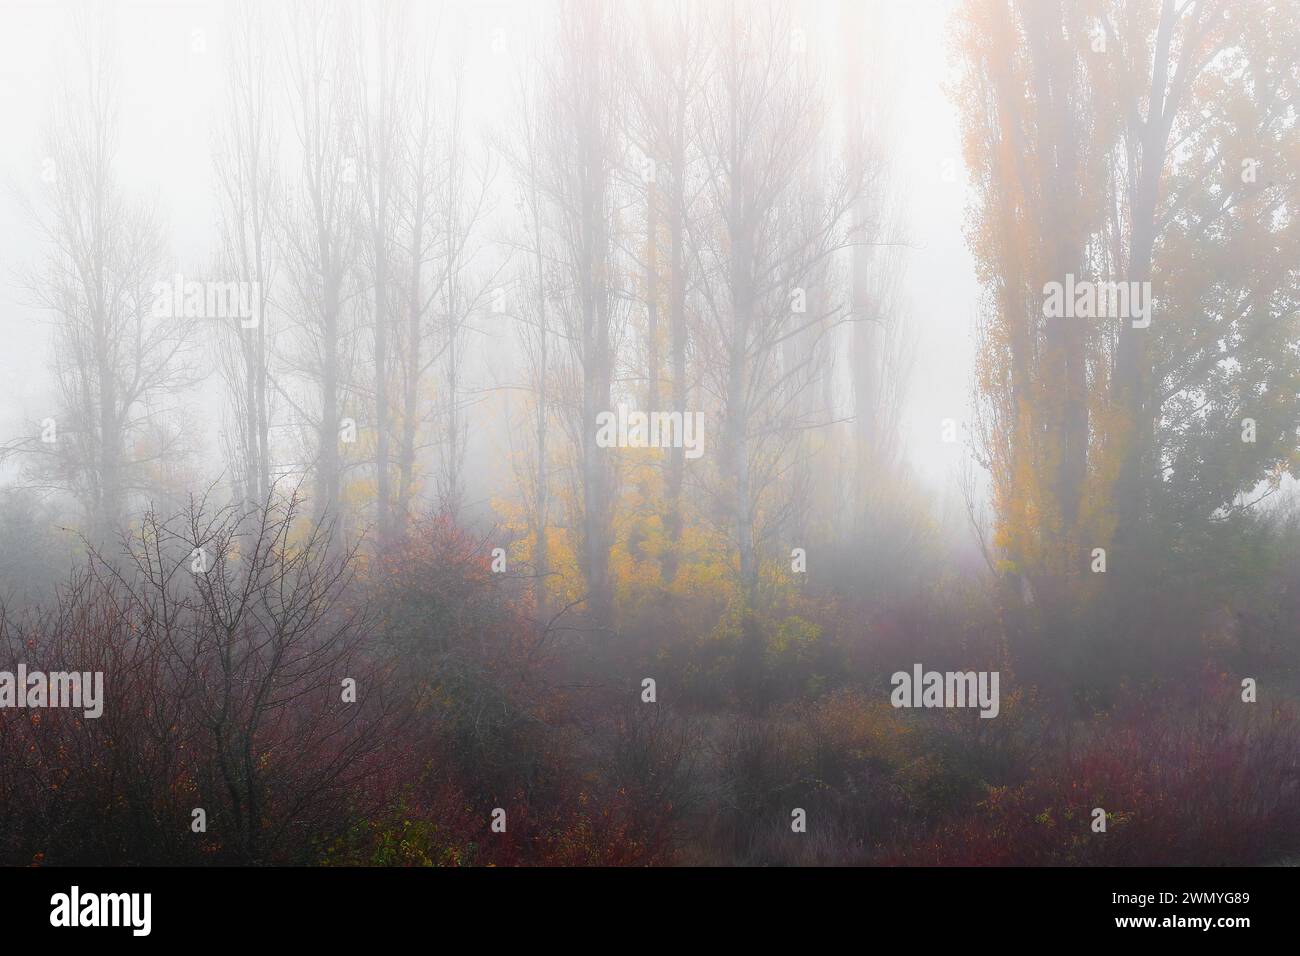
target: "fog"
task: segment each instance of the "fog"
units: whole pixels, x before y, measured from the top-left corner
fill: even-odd
[[[1295,474],[1300,467],[1300,248],[1295,216],[1299,15],[1293,2],[915,0],[355,3],[3,3],[0,7],[0,643],[19,665],[103,676],[106,720],[139,731],[166,700],[181,715],[158,753],[200,753],[169,813],[181,821],[204,798],[223,835],[157,843],[167,863],[206,853],[240,863],[330,862],[284,830],[302,799],[321,834],[348,831],[355,779],[383,780],[360,813],[388,822],[410,784],[423,821],[451,827],[421,863],[462,852],[489,814],[523,800],[539,830],[474,862],[1112,863],[1108,850],[1037,844],[1018,830],[1033,801],[1055,799],[1085,753],[1117,747],[1146,777],[1103,771],[1070,814],[1133,809],[1198,742],[1176,734],[1222,706],[1236,737],[1220,746],[1267,784],[1222,842],[1236,861],[1265,862],[1300,852],[1293,779],[1297,525]],[[620,813],[655,825],[563,859],[543,835],[587,825],[572,783],[589,772]],[[150,832],[117,830],[101,845],[61,844],[66,859],[113,863],[149,860]],[[1126,861],[1206,862],[1139,826]],[[402,778],[390,740],[454,767],[447,779]],[[819,804],[822,842],[785,846],[791,812]],[[124,647],[153,665],[156,684],[125,691]],[[108,786],[96,766],[69,768],[90,808]],[[1130,707],[1162,680],[1178,686],[1156,716]],[[11,863],[41,842],[32,829],[4,844]],[[344,862],[373,862],[389,850],[349,844]],[[894,829],[874,844],[857,836],[883,819]],[[51,722],[62,744],[92,731]],[[1001,787],[1013,796],[994,812],[981,799]],[[1257,680],[1277,707],[1254,709]]]
[[[954,4],[945,0],[871,3],[852,45],[865,59],[888,59],[888,70],[872,79],[889,93],[895,135],[889,145],[893,193],[907,225],[902,294],[915,344],[915,364],[900,433],[917,473],[937,495],[949,490],[961,447],[940,440],[940,423],[946,418],[969,420],[975,279],[960,231],[966,191],[955,117],[943,87],[952,77],[946,54],[945,30]],[[121,96],[116,172],[125,190],[161,209],[170,255],[181,273],[201,273],[212,260],[217,212],[212,167],[214,126],[220,122],[234,15],[225,3],[116,3],[105,27],[112,39]],[[51,408],[54,398],[42,372],[52,350],[48,320],[14,276],[41,261],[29,218],[14,196],[39,194],[43,153],[40,140],[62,86],[78,80],[79,56],[71,30],[76,4],[5,3],[5,30],[0,40],[7,134],[0,146],[6,185],[0,255],[6,268],[1,319],[8,348],[0,356],[3,373],[0,428],[9,437]],[[422,28],[432,34],[441,26],[442,55],[448,46],[466,53],[465,105],[473,138],[483,138],[511,122],[511,90],[520,71],[543,50],[545,33],[528,25],[546,21],[546,7],[528,3],[452,3]],[[842,56],[840,16],[834,4],[808,4],[797,9],[815,58]],[[211,403],[196,402],[204,426],[219,427]],[[221,468],[215,441],[210,435],[204,449],[208,468]],[[445,61],[432,67],[445,80],[452,67]],[[942,284],[926,280],[943,274]]]

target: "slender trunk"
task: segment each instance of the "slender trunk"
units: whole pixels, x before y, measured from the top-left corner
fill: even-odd
[[[396,521],[399,534],[404,534],[409,524],[414,477],[415,449],[417,434],[419,386],[421,354],[421,245],[425,204],[423,190],[418,190],[412,225],[412,232],[407,254],[410,263],[409,288],[406,318],[405,362],[403,388],[402,425],[398,464],[399,480]]]
[[[683,212],[681,174],[682,151],[679,144],[673,159],[670,234],[670,323],[672,382],[672,410],[685,420],[687,393],[686,366],[687,338],[685,299]],[[675,579],[680,561],[680,543],[682,527],[681,501],[684,478],[685,449],[681,442],[670,448],[667,488],[667,516],[666,527],[669,543],[662,562],[662,581],[670,585]]]
[[[448,349],[447,372],[446,452],[444,502],[452,517],[458,516],[461,502],[459,461],[460,451],[460,427],[458,403],[459,357],[458,345],[459,331],[459,321],[456,311],[455,283],[453,279],[448,294]]]
[[[549,572],[549,560],[547,534],[548,496],[547,452],[548,376],[548,335],[543,253],[541,244],[540,201],[535,189],[536,176],[534,171],[533,184],[534,235],[536,240],[535,265],[537,272],[538,336],[536,432],[537,473],[536,477],[534,562],[536,575],[535,598],[539,616],[545,618],[547,606],[547,576]]]
[[[389,464],[390,456],[389,421],[388,370],[387,264],[384,245],[388,239],[383,228],[375,231],[373,239],[375,246],[375,328],[374,335],[376,459],[377,527],[381,547],[389,542],[391,534],[391,506]]]
[[[651,412],[658,409],[659,401],[660,363],[658,325],[657,222],[657,193],[655,180],[653,176],[647,184],[647,242],[646,291],[647,313],[647,337],[648,341],[646,411]]]
[[[754,600],[757,582],[757,566],[751,521],[752,509],[749,466],[747,398],[747,346],[752,305],[750,300],[747,250],[748,236],[739,236],[733,244],[731,275],[734,315],[729,347],[729,362],[727,396],[727,443],[732,496],[732,509],[740,561],[740,582],[747,606]]]
[[[442,491],[443,505],[454,518],[458,516],[461,503],[460,472],[460,426],[458,404],[459,357],[458,344],[460,324],[458,290],[461,265],[460,260],[460,238],[459,205],[461,201],[460,164],[458,153],[460,143],[458,122],[450,144],[450,161],[445,226],[448,254],[446,295],[448,348],[447,361],[444,482]]]
[[[337,280],[326,265],[322,335],[323,365],[321,383],[321,416],[319,430],[319,454],[315,510],[317,519],[336,516],[339,497],[339,484],[340,458],[339,449],[340,433],[338,358],[339,293]],[[330,258],[322,242],[322,262],[329,264]]]
[[[1115,548],[1126,551],[1135,541],[1146,506],[1143,485],[1153,446],[1155,410],[1152,406],[1149,347],[1150,329],[1134,329],[1130,320],[1121,325],[1116,362],[1113,392],[1127,429],[1122,441],[1120,465],[1115,488],[1117,527]],[[1155,222],[1161,178],[1167,149],[1168,123],[1158,108],[1164,102],[1176,10],[1171,0],[1165,0],[1157,38],[1147,118],[1139,142],[1141,168],[1132,195],[1132,223],[1127,280],[1135,282],[1150,282],[1156,229]]]
[[[260,465],[260,436],[258,424],[257,359],[254,330],[245,330],[240,335],[244,361],[244,405],[247,418],[243,426],[244,456],[245,467],[243,497],[246,506],[251,506],[261,494]]]
[[[608,511],[606,480],[606,450],[596,445],[597,415],[609,407],[609,376],[607,370],[607,346],[602,347],[598,326],[600,322],[593,284],[588,281],[584,304],[584,329],[585,351],[583,393],[583,513],[586,565],[590,595],[589,604],[597,627],[604,628],[609,624],[612,610],[608,576],[609,546],[606,530]]]
[[[267,392],[266,301],[266,293],[262,290],[257,331],[259,359],[256,370],[256,413],[255,417],[257,432],[258,466],[258,487],[259,505],[264,505],[270,493],[269,412],[267,402]],[[259,278],[259,289],[264,289],[264,278]]]
[[[731,241],[729,281],[733,314],[728,347],[728,369],[726,411],[726,425],[733,517],[740,563],[740,583],[746,609],[750,608],[756,596],[757,566],[751,520],[752,507],[749,468],[747,391],[748,387],[748,348],[753,305],[752,272],[753,236],[746,209],[744,156],[739,138],[741,121],[737,102],[733,99],[730,118],[728,151],[729,191],[727,218]],[[738,80],[731,79],[733,97],[739,92]],[[733,8],[733,36],[736,29]]]
[[[120,468],[121,438],[118,431],[116,371],[111,358],[106,326],[107,322],[106,311],[102,298],[98,306],[100,318],[96,323],[96,363],[98,371],[99,391],[98,401],[100,442],[99,478],[100,499],[95,517],[100,545],[106,544],[117,529],[120,516],[122,494]]]

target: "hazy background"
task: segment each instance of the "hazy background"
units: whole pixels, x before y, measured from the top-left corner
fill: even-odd
[[[966,447],[940,441],[942,419],[969,420],[976,284],[962,231],[967,193],[953,105],[944,90],[953,75],[949,60],[949,18],[956,5],[952,0],[865,0],[870,13],[858,45],[864,57],[887,58],[895,128],[891,151],[902,215],[908,228],[903,320],[915,336],[915,369],[905,408],[902,433],[908,459],[940,500],[955,493],[953,474]],[[117,2],[121,107],[117,172],[128,195],[152,200],[163,215],[177,270],[189,276],[207,275],[214,250],[215,207],[211,152],[214,119],[224,109],[222,72],[229,42],[222,3]],[[51,404],[44,369],[50,355],[48,322],[15,279],[15,272],[38,264],[45,251],[31,239],[31,225],[14,199],[14,189],[32,194],[41,170],[40,133],[72,53],[67,28],[70,4],[3,1],[0,6],[1,167],[6,187],[0,209],[0,437],[11,438],[24,423],[44,418]],[[442,32],[467,53],[467,114],[475,137],[508,123],[515,61],[543,32],[526,29],[530,20],[547,13],[544,3],[453,2],[446,4]],[[840,26],[837,3],[809,3],[800,7],[813,56],[837,58]],[[506,51],[493,52],[493,37],[505,30]],[[216,445],[208,436],[209,465],[217,465]]]
[[[385,865],[1250,865],[1300,860],[1300,318],[1300,4],[1295,0],[715,0],[396,3],[0,3],[0,670],[103,672],[103,720],[60,707],[0,706],[0,864]],[[106,196],[87,136],[105,111],[61,99],[92,65],[69,26],[106,10],[118,131],[111,172],[126,202]],[[271,304],[256,330],[229,316],[157,317],[141,306],[176,273],[195,281],[262,280]],[[1043,287],[1070,277],[1150,284],[1157,306],[1148,327],[1117,311],[1077,320],[1045,309]],[[601,440],[600,418],[618,407],[704,416],[703,455]],[[1000,690],[996,707],[895,697],[894,677],[921,671]],[[227,84],[227,67],[262,54],[267,81]],[[143,200],[158,214],[160,256],[134,205]],[[49,147],[72,174],[42,182]],[[644,177],[643,145],[663,164]]]

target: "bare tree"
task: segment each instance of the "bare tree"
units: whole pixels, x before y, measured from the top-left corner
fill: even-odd
[[[360,654],[368,626],[364,605],[349,601],[356,548],[333,543],[334,521],[300,523],[301,503],[296,493],[255,507],[211,508],[205,498],[194,498],[183,512],[164,520],[151,510],[123,546],[129,560],[117,571],[96,561],[92,566],[134,622],[136,641],[160,653],[167,687],[202,735],[195,742],[207,760],[203,770],[205,799],[228,823],[233,848],[245,863],[274,859],[280,844],[335,790],[358,778],[365,757],[383,743],[383,665]]]
[[[250,503],[265,501],[270,491],[271,473],[270,424],[273,396],[270,376],[268,326],[271,289],[275,275],[273,231],[278,189],[273,167],[278,146],[272,113],[271,84],[275,67],[265,40],[265,20],[255,4],[241,3],[230,16],[231,52],[227,77],[228,115],[214,154],[220,212],[221,266],[227,274],[251,287],[253,316],[229,317],[218,325],[219,362],[233,408],[233,439],[226,453],[242,486],[242,499]]]
[[[658,409],[661,380],[659,313],[662,299],[668,314],[668,367],[672,412],[685,415],[690,386],[687,363],[690,324],[687,313],[688,294],[693,281],[687,250],[687,220],[701,187],[698,176],[692,181],[692,163],[698,164],[693,107],[710,65],[702,19],[690,4],[677,1],[646,6],[634,32],[639,42],[630,45],[624,60],[632,68],[628,84],[628,134],[643,158],[646,219],[644,268],[648,330],[646,408]],[[685,472],[685,449],[679,445],[669,448],[664,522],[669,542],[661,558],[662,578],[668,584],[675,578],[682,525],[682,494]],[[661,252],[665,274],[661,277]]]
[[[826,291],[828,258],[848,244],[849,216],[861,185],[861,167],[827,168],[821,187],[809,192],[824,119],[820,87],[811,57],[797,45],[788,10],[777,3],[742,7],[735,3],[719,6],[708,23],[717,58],[700,101],[699,128],[707,175],[707,213],[692,219],[692,240],[702,280],[704,315],[699,339],[705,386],[717,403],[722,421],[718,494],[738,551],[740,584],[747,603],[754,601],[759,574],[759,544],[766,528],[781,520],[781,511],[763,500],[789,466],[791,444],[802,430],[828,424],[824,417],[806,415],[802,399],[817,380],[818,351],[830,329],[847,319],[847,309]],[[798,353],[786,349],[787,342],[808,336]]]
[[[394,307],[398,304],[394,286],[394,267],[396,230],[403,94],[407,82],[406,37],[410,24],[404,7],[382,2],[358,16],[352,32],[356,39],[354,72],[362,91],[357,98],[356,135],[359,156],[358,173],[367,238],[363,247],[372,290],[373,417],[376,495],[376,519],[379,544],[390,541],[392,529],[392,496],[390,475],[392,413],[390,390],[393,376],[390,359]]]
[[[191,380],[193,369],[184,361],[194,324],[184,316],[155,315],[165,263],[163,232],[151,210],[128,202],[115,181],[113,165],[117,144],[115,75],[109,21],[101,10],[74,19],[73,35],[86,67],[78,83],[63,90],[53,122],[46,134],[48,206],[28,205],[32,219],[50,251],[44,269],[27,277],[37,302],[53,314],[57,357],[53,367],[58,409],[40,424],[39,433],[5,445],[4,454],[25,453],[38,483],[71,493],[80,501],[93,542],[106,543],[123,521],[130,493],[158,491],[151,468],[182,453],[178,432],[160,399]]]
[[[611,59],[613,10],[591,0],[578,0],[561,4],[554,50],[541,79],[549,118],[540,147],[543,159],[538,165],[543,192],[553,210],[563,288],[558,314],[567,348],[566,426],[576,450],[575,496],[582,568],[587,579],[589,608],[597,628],[609,627],[612,616],[612,587],[609,575],[612,509],[616,476],[611,453],[597,445],[597,415],[610,407],[617,338],[627,306],[619,291],[613,232],[616,221],[615,173],[620,163],[618,71]]]
[[[313,384],[313,398],[292,403],[314,434],[310,465],[314,479],[315,515],[338,514],[343,470],[341,444],[356,433],[346,427],[344,407],[352,392],[356,329],[357,269],[362,235],[358,227],[357,158],[352,138],[353,90],[344,53],[346,23],[337,4],[299,6],[293,10],[288,29],[290,47],[287,59],[292,115],[298,139],[301,166],[296,185],[287,199],[281,234],[300,343],[295,370]]]
[[[906,191],[903,179],[889,158],[889,145],[898,131],[894,108],[900,64],[894,51],[873,47],[865,57],[861,46],[862,36],[876,34],[865,6],[847,0],[841,5],[843,142],[844,163],[861,168],[865,179],[852,207],[848,264],[852,324],[843,343],[851,395],[852,422],[845,425],[845,454],[840,468],[830,472],[839,492],[830,495],[833,514],[850,514],[853,520],[837,522],[843,547],[855,547],[870,530],[867,523],[889,518],[901,456],[900,418],[912,360],[912,337],[904,321],[901,287],[906,271]],[[827,387],[835,390],[834,366],[828,366]]]
[[[553,332],[550,325],[549,301],[555,297],[558,280],[550,225],[553,217],[543,195],[539,163],[544,124],[535,87],[536,72],[521,71],[516,99],[518,111],[514,141],[501,137],[498,144],[515,178],[519,195],[516,207],[519,214],[522,237],[514,243],[518,252],[516,330],[523,354],[525,387],[531,395],[531,454],[526,468],[516,468],[516,479],[531,525],[535,605],[543,618],[548,605],[547,577],[550,572],[548,532],[551,496],[550,477],[550,421],[552,410]]]
[[[440,270],[434,291],[436,313],[441,316],[442,352],[445,357],[440,408],[440,451],[437,494],[441,505],[452,515],[459,514],[463,501],[465,480],[463,473],[469,425],[463,409],[473,401],[467,398],[464,382],[466,363],[465,336],[474,329],[470,320],[484,308],[495,287],[500,267],[486,274],[479,272],[478,233],[487,213],[497,165],[489,151],[472,151],[464,120],[465,66],[463,51],[457,52],[451,66],[444,140],[444,175],[437,218],[439,225],[437,259]]]
[[[402,109],[405,122],[400,124],[397,187],[399,193],[394,225],[401,273],[398,281],[400,322],[395,324],[400,390],[396,501],[394,507],[394,527],[399,537],[408,528],[419,479],[417,466],[426,416],[421,411],[422,390],[430,369],[442,353],[434,348],[430,319],[436,284],[431,278],[436,266],[437,216],[441,169],[436,122],[436,95],[433,69],[436,29],[423,46],[415,51],[407,85],[403,88]]]

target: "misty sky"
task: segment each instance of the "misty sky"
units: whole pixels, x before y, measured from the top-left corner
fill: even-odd
[[[942,418],[968,419],[977,285],[962,234],[966,196],[955,113],[945,91],[950,79],[948,32],[951,0],[869,0],[870,11],[859,47],[863,56],[887,56],[895,118],[891,149],[910,239],[904,313],[915,332],[916,357],[904,428],[909,460],[936,491],[948,492],[962,447],[939,441]],[[166,226],[177,271],[203,275],[213,253],[215,208],[210,147],[213,124],[224,108],[225,9],[221,3],[179,2],[122,2],[118,6],[119,145],[116,174],[130,196],[154,201]],[[20,272],[39,264],[43,253],[16,196],[35,193],[42,165],[40,137],[63,75],[74,76],[66,4],[0,1],[0,101],[4,133],[0,143],[0,329],[0,441],[14,436],[23,423],[41,419],[52,405],[45,372],[50,356],[50,325],[21,284]],[[529,18],[545,14],[543,4],[484,3],[447,4],[441,35],[466,52],[469,94],[467,116],[480,133],[509,120],[513,58],[539,31],[528,29]],[[804,8],[812,53],[829,58],[840,40],[837,3],[810,4]],[[505,52],[492,51],[500,30],[505,32]]]

